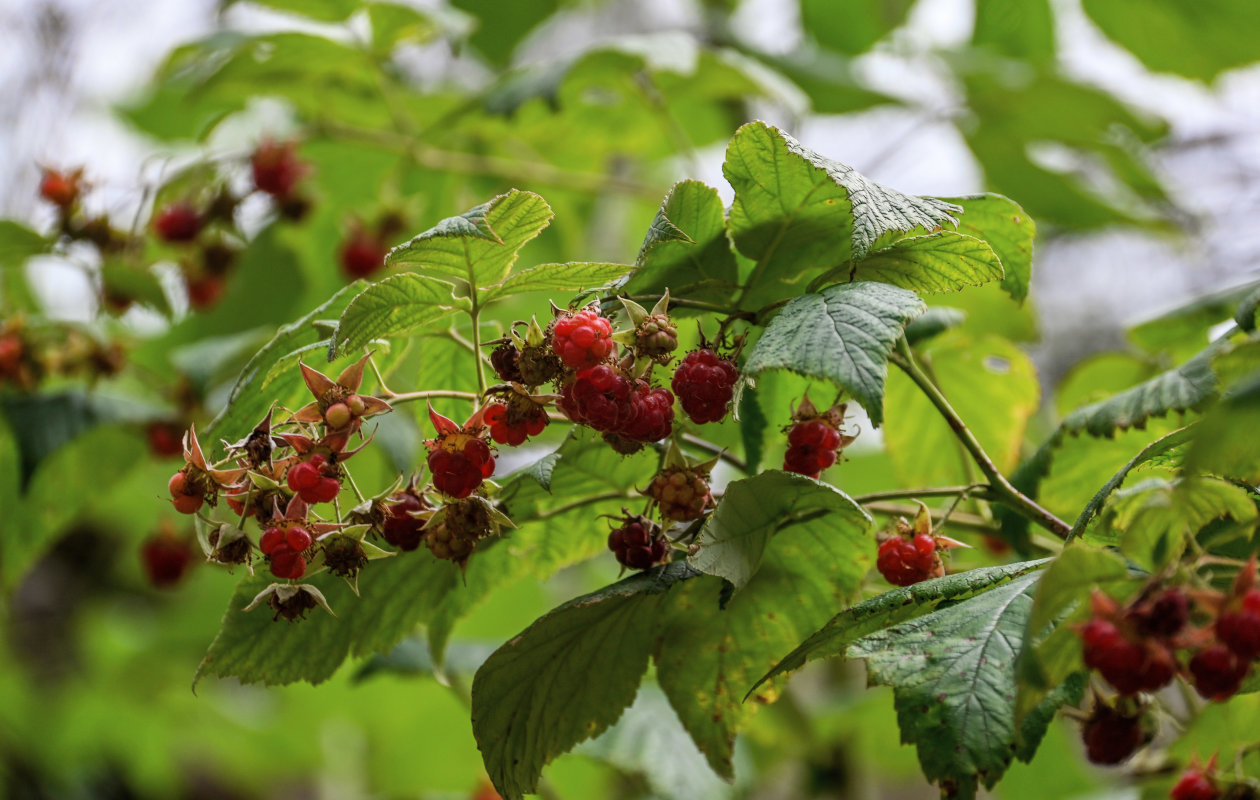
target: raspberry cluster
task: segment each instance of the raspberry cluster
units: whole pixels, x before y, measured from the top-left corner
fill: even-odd
[[[617,520],[619,524],[610,531],[608,538],[608,547],[614,554],[618,562],[629,569],[644,570],[666,561],[669,550],[669,544],[659,525],[644,517],[630,514],[623,509],[623,517]]]
[[[945,570],[940,551],[962,546],[960,542],[933,532],[931,516],[928,508],[921,503],[912,524],[901,518],[896,521],[894,531],[882,535],[878,547],[876,564],[878,570],[885,579],[896,586],[909,586],[931,578],[944,576]]]
[[[49,322],[31,323],[19,315],[7,320],[0,320],[0,387],[11,386],[25,392],[35,391],[44,380],[58,376],[86,379],[90,381],[118,374],[123,368],[126,356],[121,344],[99,340],[96,334],[71,323]]]
[[[551,343],[554,353],[567,368],[581,370],[593,367],[605,360],[613,353],[615,346],[612,336],[611,322],[594,309],[589,308],[577,312],[563,315],[554,320],[551,330]]]
[[[793,414],[793,423],[788,432],[788,449],[785,454],[783,470],[817,478],[826,469],[836,462],[839,452],[855,438],[842,432],[846,404],[836,405],[823,412],[819,412],[806,396]]]

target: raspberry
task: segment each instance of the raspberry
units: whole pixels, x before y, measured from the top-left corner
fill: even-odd
[[[494,349],[491,353],[490,360],[492,367],[500,379],[509,382],[524,382],[519,362],[522,355],[513,342],[505,341]]]
[[[392,494],[386,506],[388,513],[382,525],[382,534],[388,543],[405,551],[412,551],[418,548],[424,536],[425,520],[412,517],[410,513],[424,511],[428,506],[422,497],[412,491],[403,491]]]
[[[176,510],[185,514],[194,514],[199,510],[205,499],[204,490],[194,481],[189,479],[188,475],[184,470],[174,474],[168,482],[168,490],[172,497],[172,502]]]
[[[286,534],[281,528],[272,527],[267,529],[261,536],[259,540],[259,547],[264,555],[271,555],[281,548],[287,547]]]
[[[269,567],[273,575],[280,578],[294,580],[301,578],[305,574],[306,566],[306,560],[302,555],[285,544],[272,552],[269,557]]]
[[[656,501],[663,517],[667,520],[682,522],[700,519],[712,501],[707,476],[692,468],[665,468],[657,474],[649,485],[646,493]]]
[[[1175,588],[1166,590],[1154,598],[1142,604],[1133,610],[1132,617],[1139,633],[1144,636],[1159,638],[1171,638],[1181,631],[1189,619],[1189,602],[1185,594]]]
[[[784,470],[816,478],[820,476],[821,472],[836,463],[836,450],[841,446],[842,436],[838,430],[821,419],[814,418],[800,421],[793,425],[788,436],[789,447],[785,455]]]
[[[340,401],[329,406],[324,413],[324,418],[329,427],[334,430],[340,430],[350,424],[353,420],[354,416],[348,404]]]
[[[303,500],[309,504],[332,501],[339,494],[340,482],[330,474],[331,470],[326,458],[321,454],[314,454],[310,460],[296,464],[289,469],[286,478],[288,487],[300,495]]]
[[[311,546],[312,542],[311,534],[303,528],[294,526],[289,528],[285,534],[285,541],[287,546],[295,552],[303,552]]]
[[[197,238],[203,226],[204,221],[200,213],[186,203],[176,203],[167,206],[158,213],[154,220],[154,228],[159,238],[167,242],[176,243],[189,242]]]
[[[887,581],[898,586],[908,586],[943,574],[943,566],[937,552],[936,541],[928,534],[918,534],[909,539],[899,534],[887,539],[878,546],[877,568]]]
[[[1096,764],[1107,765],[1118,764],[1128,759],[1143,743],[1145,738],[1140,715],[1129,716],[1107,705],[1099,705],[1082,727],[1082,738],[1089,761]]]
[[[647,443],[659,441],[667,437],[672,433],[673,416],[673,396],[667,389],[653,387],[641,381],[630,398],[634,409],[630,423],[620,428],[616,433],[633,443]]]
[[[64,211],[70,209],[79,198],[81,190],[81,171],[76,171],[72,173],[64,173],[49,169],[44,169],[39,189],[41,197],[58,206]]]
[[[526,396],[514,395],[507,405],[498,402],[488,405],[483,417],[484,423],[489,426],[491,438],[497,443],[518,446],[530,436],[539,434],[547,427],[548,419],[545,409]]]
[[[636,354],[663,363],[668,361],[672,352],[677,348],[678,341],[676,328],[667,314],[654,314],[645,318],[635,329],[635,346]]]
[[[686,354],[674,374],[671,385],[684,411],[694,423],[701,424],[719,421],[724,418],[733,395],[733,387],[739,375],[733,361],[721,359],[711,350],[703,349]]]
[[[170,531],[165,531],[154,535],[144,542],[140,552],[142,565],[151,584],[158,588],[166,588],[176,585],[183,578],[192,562],[193,551],[188,540],[179,538]]]
[[[383,269],[385,259],[389,252],[389,247],[380,237],[369,233],[361,228],[356,228],[342,245],[338,252],[339,262],[344,273],[352,279],[366,278]]]
[[[190,307],[196,310],[204,310],[217,304],[222,296],[224,289],[224,282],[221,277],[209,275],[188,279],[186,286]]]
[[[1165,646],[1149,641],[1140,643],[1131,641],[1109,620],[1094,618],[1081,629],[1085,666],[1096,670],[1121,694],[1129,695],[1144,691],[1154,691],[1170,683],[1177,669],[1172,656]]]
[[[431,473],[434,486],[438,491],[455,498],[466,498],[480,486],[484,479],[494,473],[495,461],[485,442],[478,438],[469,438],[461,451],[455,451],[440,447],[430,454],[427,464]]]
[[[1171,800],[1219,800],[1221,795],[1213,780],[1197,768],[1191,767],[1185,771],[1170,793]]]
[[[601,365],[579,371],[573,382],[565,386],[561,393],[560,407],[574,420],[602,432],[617,432],[633,423],[637,408],[632,399],[634,392],[629,380],[609,366]]]
[[[572,369],[581,370],[593,367],[606,359],[614,351],[611,322],[592,309],[585,310],[557,318],[552,328],[552,349],[562,362]]]
[[[279,198],[287,198],[291,195],[296,184],[306,172],[306,166],[294,155],[295,143],[291,142],[279,143],[269,140],[263,140],[251,156],[251,167],[254,183],[259,190]]]
[[[1221,644],[1214,644],[1196,653],[1191,659],[1188,665],[1197,692],[1207,699],[1222,702],[1236,694],[1250,668],[1249,662],[1240,658],[1229,648]]]
[[[146,437],[150,450],[155,456],[163,458],[172,458],[180,456],[183,452],[182,445],[183,428],[177,423],[157,421],[149,424],[146,429]]]
[[[1242,605],[1238,610],[1222,611],[1215,623],[1215,631],[1219,640],[1241,659],[1251,661],[1260,656],[1260,590],[1251,589],[1243,596]]]
[[[610,532],[608,539],[608,546],[622,565],[631,569],[644,570],[667,560],[668,544],[662,533],[659,525],[641,516],[631,516],[627,514],[621,521],[621,525]]]
[[[24,348],[21,339],[15,334],[8,334],[0,338],[0,377],[16,376],[21,368],[22,357]]]
[[[472,554],[478,541],[496,530],[485,505],[478,499],[466,499],[447,504],[443,510],[441,523],[427,530],[426,541],[434,557],[464,564]]]

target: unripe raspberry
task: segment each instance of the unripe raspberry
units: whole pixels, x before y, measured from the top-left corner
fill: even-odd
[[[499,345],[491,352],[490,361],[493,369],[500,379],[507,382],[524,382],[519,363],[521,353],[512,341],[505,341]]]
[[[635,354],[665,363],[678,345],[677,330],[669,316],[665,314],[648,315],[635,329]]]
[[[608,546],[622,565],[631,569],[645,570],[666,560],[669,549],[668,544],[659,526],[642,516],[627,515],[620,520],[621,524],[610,532],[608,539]]]
[[[534,387],[540,386],[558,377],[564,371],[564,366],[548,344],[544,344],[536,346],[527,345],[521,349],[517,364],[520,376],[519,382],[527,386]]]
[[[648,488],[646,493],[655,500],[664,519],[679,522],[684,522],[701,519],[706,509],[713,503],[706,475],[690,468],[671,467],[663,470],[654,477]]]
[[[1126,760],[1143,744],[1145,737],[1140,714],[1128,715],[1108,705],[1100,704],[1082,727],[1082,738],[1089,761],[1102,765],[1116,765]]]
[[[426,542],[435,557],[453,561],[461,565],[465,563],[474,550],[477,542],[497,530],[482,502],[477,499],[466,499],[450,503],[445,506],[441,523],[426,530]]]
[[[1241,659],[1251,661],[1260,656],[1260,589],[1250,589],[1244,595],[1240,606],[1235,610],[1222,611],[1215,623],[1214,627],[1218,638]]]
[[[368,407],[362,396],[357,394],[352,394],[346,398],[345,403],[352,415],[358,417],[366,413]]]
[[[331,405],[324,411],[324,418],[330,428],[334,430],[341,430],[350,424],[354,417],[348,405],[342,401]]]
[[[176,243],[189,242],[197,238],[204,224],[204,220],[199,212],[186,203],[176,203],[167,206],[158,213],[154,220],[154,230],[161,239],[167,242]]]
[[[1171,800],[1219,800],[1221,795],[1214,781],[1198,768],[1192,767],[1185,771],[1170,793]]]
[[[1188,665],[1196,690],[1201,696],[1214,701],[1223,702],[1237,693],[1250,668],[1250,663],[1240,658],[1229,648],[1221,644],[1214,644],[1196,653],[1191,659]]]
[[[943,574],[943,565],[937,552],[937,544],[930,534],[919,534],[909,538],[896,534],[879,544],[877,559],[877,568],[887,581],[897,586],[908,586]]]
[[[593,367],[606,359],[613,351],[615,345],[612,339],[611,322],[592,309],[586,309],[576,313],[556,318],[552,330],[552,349],[562,362],[572,369],[581,370]]]
[[[81,171],[66,173],[49,169],[44,169],[39,189],[40,196],[61,208],[63,212],[69,210],[79,198],[81,193]]]
[[[185,514],[194,514],[199,510],[205,499],[203,488],[190,479],[185,471],[181,471],[174,474],[168,482],[168,490],[172,497],[172,502],[176,510]]]
[[[671,386],[684,411],[694,423],[699,424],[719,421],[724,418],[733,395],[734,385],[738,378],[738,371],[732,361],[720,358],[712,350],[703,349],[686,354],[673,375]]]

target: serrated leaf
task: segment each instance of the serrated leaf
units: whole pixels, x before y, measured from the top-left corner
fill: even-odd
[[[481,295],[482,303],[523,292],[542,291],[574,291],[600,288],[634,271],[635,267],[630,265],[589,262],[569,262],[544,264],[512,274],[501,285],[490,287]]]
[[[901,587],[861,602],[833,616],[830,621],[784,657],[754,685],[754,689],[765,681],[795,670],[812,660],[843,655],[850,644],[862,637],[896,624],[931,612],[944,602],[964,600],[1050,564],[1049,558],[994,567],[980,568],[925,581],[906,587]]]
[[[945,332],[962,324],[966,319],[966,312],[956,308],[940,306],[930,306],[924,313],[906,326],[905,333],[908,344],[913,346],[931,339]]]
[[[789,302],[771,322],[753,348],[744,367],[745,374],[751,376],[767,369],[788,369],[804,376],[829,380],[850,393],[863,407],[875,426],[883,421],[883,399],[888,357],[907,323],[926,310],[922,300],[911,291],[875,282],[856,282],[832,286],[818,293],[802,295]]]
[[[1251,290],[1238,304],[1234,314],[1234,320],[1243,331],[1250,333],[1256,329],[1256,322],[1257,310],[1260,310],[1260,287]]]
[[[764,455],[766,430],[770,426],[755,392],[743,392],[740,397],[738,407],[738,415],[741,440],[744,450],[744,460],[749,474],[757,474]]]
[[[957,228],[958,232],[978,238],[986,242],[999,258],[1004,269],[1002,287],[1016,302],[1022,302],[1029,292],[1036,229],[1034,221],[1020,205],[1000,194],[986,194],[942,199],[963,208]]]
[[[554,214],[543,198],[533,193],[514,189],[459,216],[447,218],[428,231],[393,249],[385,261],[391,267],[409,267],[417,271],[456,278],[479,288],[501,283],[507,278],[522,246],[537,236],[550,222]]]
[[[369,286],[354,297],[342,313],[332,340],[330,351],[332,357],[355,351],[374,339],[392,337],[409,333],[450,314],[464,304],[452,296],[452,286],[447,282],[415,273],[403,273],[390,276],[379,282]]]
[[[882,234],[897,231],[908,232],[921,228],[930,233],[955,224],[958,207],[937,199],[912,197],[867,180],[852,168],[819,155],[776,128],[758,121],[740,127],[730,142],[722,171],[735,190],[729,223],[735,245],[744,256],[757,262],[744,291],[751,307],[796,293],[792,287],[816,275],[865,257]]]
[[[1236,386],[1220,404],[1209,411],[1196,428],[1194,440],[1186,456],[1186,469],[1214,474],[1255,483],[1260,482],[1260,379],[1253,378]]]
[[[1104,400],[1076,409],[1063,420],[1060,429],[1073,434],[1085,432],[1093,436],[1113,436],[1116,431],[1132,427],[1143,428],[1150,417],[1161,417],[1172,411],[1182,412],[1200,408],[1215,398],[1217,391],[1217,377],[1212,367],[1212,359],[1228,347],[1230,342],[1220,338],[1182,365]]]
[[[32,229],[12,220],[0,220],[0,268],[17,268],[22,266],[29,257],[45,252],[51,247],[51,242]]]
[[[692,565],[701,572],[723,578],[731,583],[737,592],[752,580],[761,564],[771,537],[786,527],[800,528],[793,537],[808,535],[824,541],[837,552],[847,553],[846,558],[838,559],[841,575],[835,576],[855,585],[868,569],[873,542],[867,532],[871,522],[870,516],[843,492],[827,484],[804,476],[777,470],[768,471],[728,484],[722,499],[701,528],[701,550],[691,558]]]
[[[476,673],[472,691],[472,727],[492,782],[506,800],[517,800],[534,791],[544,764],[609,727],[633,701],[656,635],[656,612],[672,585],[699,575],[684,562],[676,562],[631,577],[554,609],[494,653]]]
[[[943,796],[974,799],[979,783],[991,788],[1010,765],[1017,745],[1014,703],[1016,688],[1015,661],[1024,640],[1034,589],[1041,574],[1033,572],[971,599],[865,637],[850,646],[849,655],[866,659],[869,684],[892,686],[902,741],[916,746],[924,776],[941,786]]]
[[[873,250],[852,269],[854,279],[880,281],[922,293],[958,291],[968,286],[977,286],[1004,277],[1003,267],[993,249],[981,239],[951,231],[941,231],[934,234],[902,238],[885,247]]]
[[[625,286],[630,294],[662,293],[667,287],[677,296],[703,300],[722,300],[730,297],[738,278],[736,258],[726,231],[725,211],[717,190],[700,182],[688,180],[676,184],[665,198],[645,237],[637,258],[640,269]]]

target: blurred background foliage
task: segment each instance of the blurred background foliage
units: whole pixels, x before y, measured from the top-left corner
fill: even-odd
[[[1032,302],[1018,306],[994,286],[947,296],[941,304],[966,310],[966,321],[931,346],[932,359],[957,406],[979,418],[997,395],[1018,419],[995,427],[991,443],[1010,469],[1053,433],[1066,412],[1186,360],[1231,313],[1245,288],[1120,333],[1135,315],[1174,305],[1179,292],[1253,278],[1259,241],[1237,223],[1260,204],[1260,162],[1254,151],[1260,81],[1253,66],[1260,9],[1252,0],[1114,2],[846,0],[656,2],[266,0],[153,12],[156,4],[129,4],[132,27],[155,13],[152,36],[171,48],[139,90],[116,100],[98,139],[67,131],[83,115],[50,118],[48,94],[71,97],[85,85],[69,68],[97,20],[88,6],[20,2],[4,11],[29,40],[7,52],[16,77],[4,105],[3,209],[14,221],[0,222],[0,308],[57,350],[78,336],[92,354],[122,344],[128,368],[49,377],[34,392],[0,386],[0,561],[7,629],[0,675],[0,775],[7,797],[481,797],[482,766],[468,724],[465,687],[485,654],[558,602],[616,577],[610,559],[574,566],[545,583],[527,576],[493,593],[454,629],[446,674],[435,676],[422,637],[343,668],[324,685],[271,689],[213,680],[188,688],[236,578],[198,567],[174,590],[151,589],[136,554],[153,532],[178,523],[161,496],[176,461],[152,454],[143,437],[150,422],[208,423],[222,405],[242,365],[278,328],[317,307],[347,283],[336,254],[353,230],[392,215],[405,223],[389,246],[514,186],[543,194],[556,219],[522,254],[524,264],[575,260],[631,263],[662,198],[678,178],[702,178],[731,199],[718,169],[725,143],[743,121],[767,118],[811,146],[903,191],[947,195],[990,189],[1017,199],[1038,223],[1039,264]],[[736,785],[714,778],[658,693],[646,689],[618,727],[548,769],[551,798],[930,797],[910,748],[901,748],[887,690],[864,691],[860,666],[829,662],[803,670],[784,699],[759,713],[737,751]],[[191,314],[172,248],[152,243],[115,260],[55,244],[51,210],[36,204],[36,165],[104,173],[85,202],[120,226],[143,231],[151,207],[211,185],[243,186],[252,149],[265,137],[299,140],[311,210],[296,224],[251,200],[237,214],[244,253],[216,307]],[[907,386],[889,380],[888,453],[868,434],[838,480],[849,494],[923,482],[966,482],[946,444],[927,459],[897,456],[896,441],[936,441]],[[1159,421],[1110,439],[1064,438],[1040,491],[1051,510],[1071,515],[1130,454],[1173,426]],[[1054,727],[1033,764],[1015,766],[996,794],[1013,799],[1131,794],[1112,777],[1083,763],[1072,727]],[[387,354],[391,372],[425,387],[472,388],[446,339],[424,340]],[[399,415],[359,477],[382,485],[416,462],[421,432],[413,416]],[[125,287],[136,303],[119,315],[100,303],[105,289]],[[528,316],[546,300],[523,294],[498,317]],[[1239,715],[1255,694],[1216,713]],[[1029,346],[1031,358],[995,335]]]

